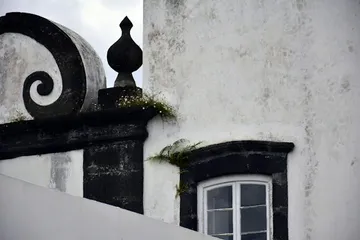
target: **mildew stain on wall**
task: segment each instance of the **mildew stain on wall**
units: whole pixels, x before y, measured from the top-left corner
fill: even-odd
[[[51,175],[49,186],[51,188],[56,189],[62,192],[66,192],[66,182],[69,175],[69,170],[70,172],[69,165],[71,161],[71,160],[70,156],[66,153],[56,153],[51,155]]]

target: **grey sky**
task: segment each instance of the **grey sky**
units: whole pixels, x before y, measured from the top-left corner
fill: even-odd
[[[63,25],[78,33],[91,44],[101,58],[106,72],[107,82],[107,87],[112,87],[114,83],[117,74],[108,65],[106,59],[106,54],[108,49],[121,35],[119,24],[124,17],[128,15],[134,26],[131,33],[134,40],[142,49],[142,40],[143,22],[142,24],[143,9],[142,0],[0,0],[0,14],[1,16],[8,12],[27,12],[36,14]],[[138,86],[142,86],[142,67],[133,75]]]

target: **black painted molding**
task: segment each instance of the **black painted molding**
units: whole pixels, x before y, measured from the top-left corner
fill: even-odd
[[[147,122],[156,115],[155,110],[149,108],[144,110],[138,107],[121,108],[75,114],[35,120],[17,122],[0,125],[0,160],[5,159],[13,158],[21,156],[42,154],[67,151],[84,148],[90,146],[103,143],[131,139],[137,139],[143,141],[146,139],[148,134],[146,128]]]
[[[33,14],[15,12],[13,13],[8,13],[4,16],[0,17],[0,35],[6,33],[19,33],[28,36],[44,46],[53,56],[59,68],[62,81],[62,92],[58,99],[50,105],[44,106],[39,105],[30,97],[30,88],[36,80],[40,80],[41,82],[37,89],[38,93],[43,96],[49,95],[52,91],[54,86],[54,80],[45,72],[41,71],[37,71],[29,75],[25,80],[23,90],[24,105],[30,115],[36,119],[58,115],[64,115],[79,112],[83,104],[86,93],[86,81],[84,65],[80,54],[76,46],[68,35],[55,24],[49,20]]]
[[[233,141],[209,146],[195,150],[189,156],[189,166],[180,173],[180,181],[189,186],[186,192],[181,195],[180,204],[180,226],[196,231],[198,230],[197,203],[197,186],[199,182],[218,177],[230,175],[245,174],[259,174],[271,176],[273,181],[273,240],[288,240],[288,197],[287,174],[287,154],[292,151],[294,147],[294,143],[261,141]]]

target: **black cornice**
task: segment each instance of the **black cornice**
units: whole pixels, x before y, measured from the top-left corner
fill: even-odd
[[[247,140],[242,141],[233,141],[221,143],[203,147],[195,150],[190,153],[191,157],[199,158],[199,157],[203,158],[207,156],[213,156],[220,155],[226,153],[230,153],[259,152],[280,153],[284,153],[286,154],[290,152],[294,149],[294,144],[290,142],[275,142],[269,141]]]
[[[144,140],[147,136],[146,123],[157,114],[154,109],[143,109],[139,107],[131,107],[133,108],[113,109],[93,112],[89,112],[56,117],[10,123],[0,125],[0,160],[22,156],[67,151],[79,149],[99,143],[103,143],[111,141],[134,139],[139,139]]]

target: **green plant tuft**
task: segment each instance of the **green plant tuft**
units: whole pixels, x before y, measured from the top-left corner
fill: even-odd
[[[184,139],[180,139],[169,145],[165,147],[157,154],[153,156],[148,158],[148,160],[151,160],[161,162],[167,162],[173,165],[177,166],[181,169],[185,168],[188,164],[189,153],[194,150],[197,149],[201,142],[200,142],[193,144],[185,144],[189,142],[188,141]]]
[[[176,194],[175,198],[179,197],[182,194],[188,190],[189,188],[188,184],[185,184],[181,182],[177,185],[176,186]]]
[[[152,108],[156,110],[157,114],[164,120],[172,120],[177,118],[176,110],[162,99],[155,95],[143,94],[143,96],[124,97],[120,99],[119,100],[118,105],[120,108],[131,107],[142,107],[143,109]]]

